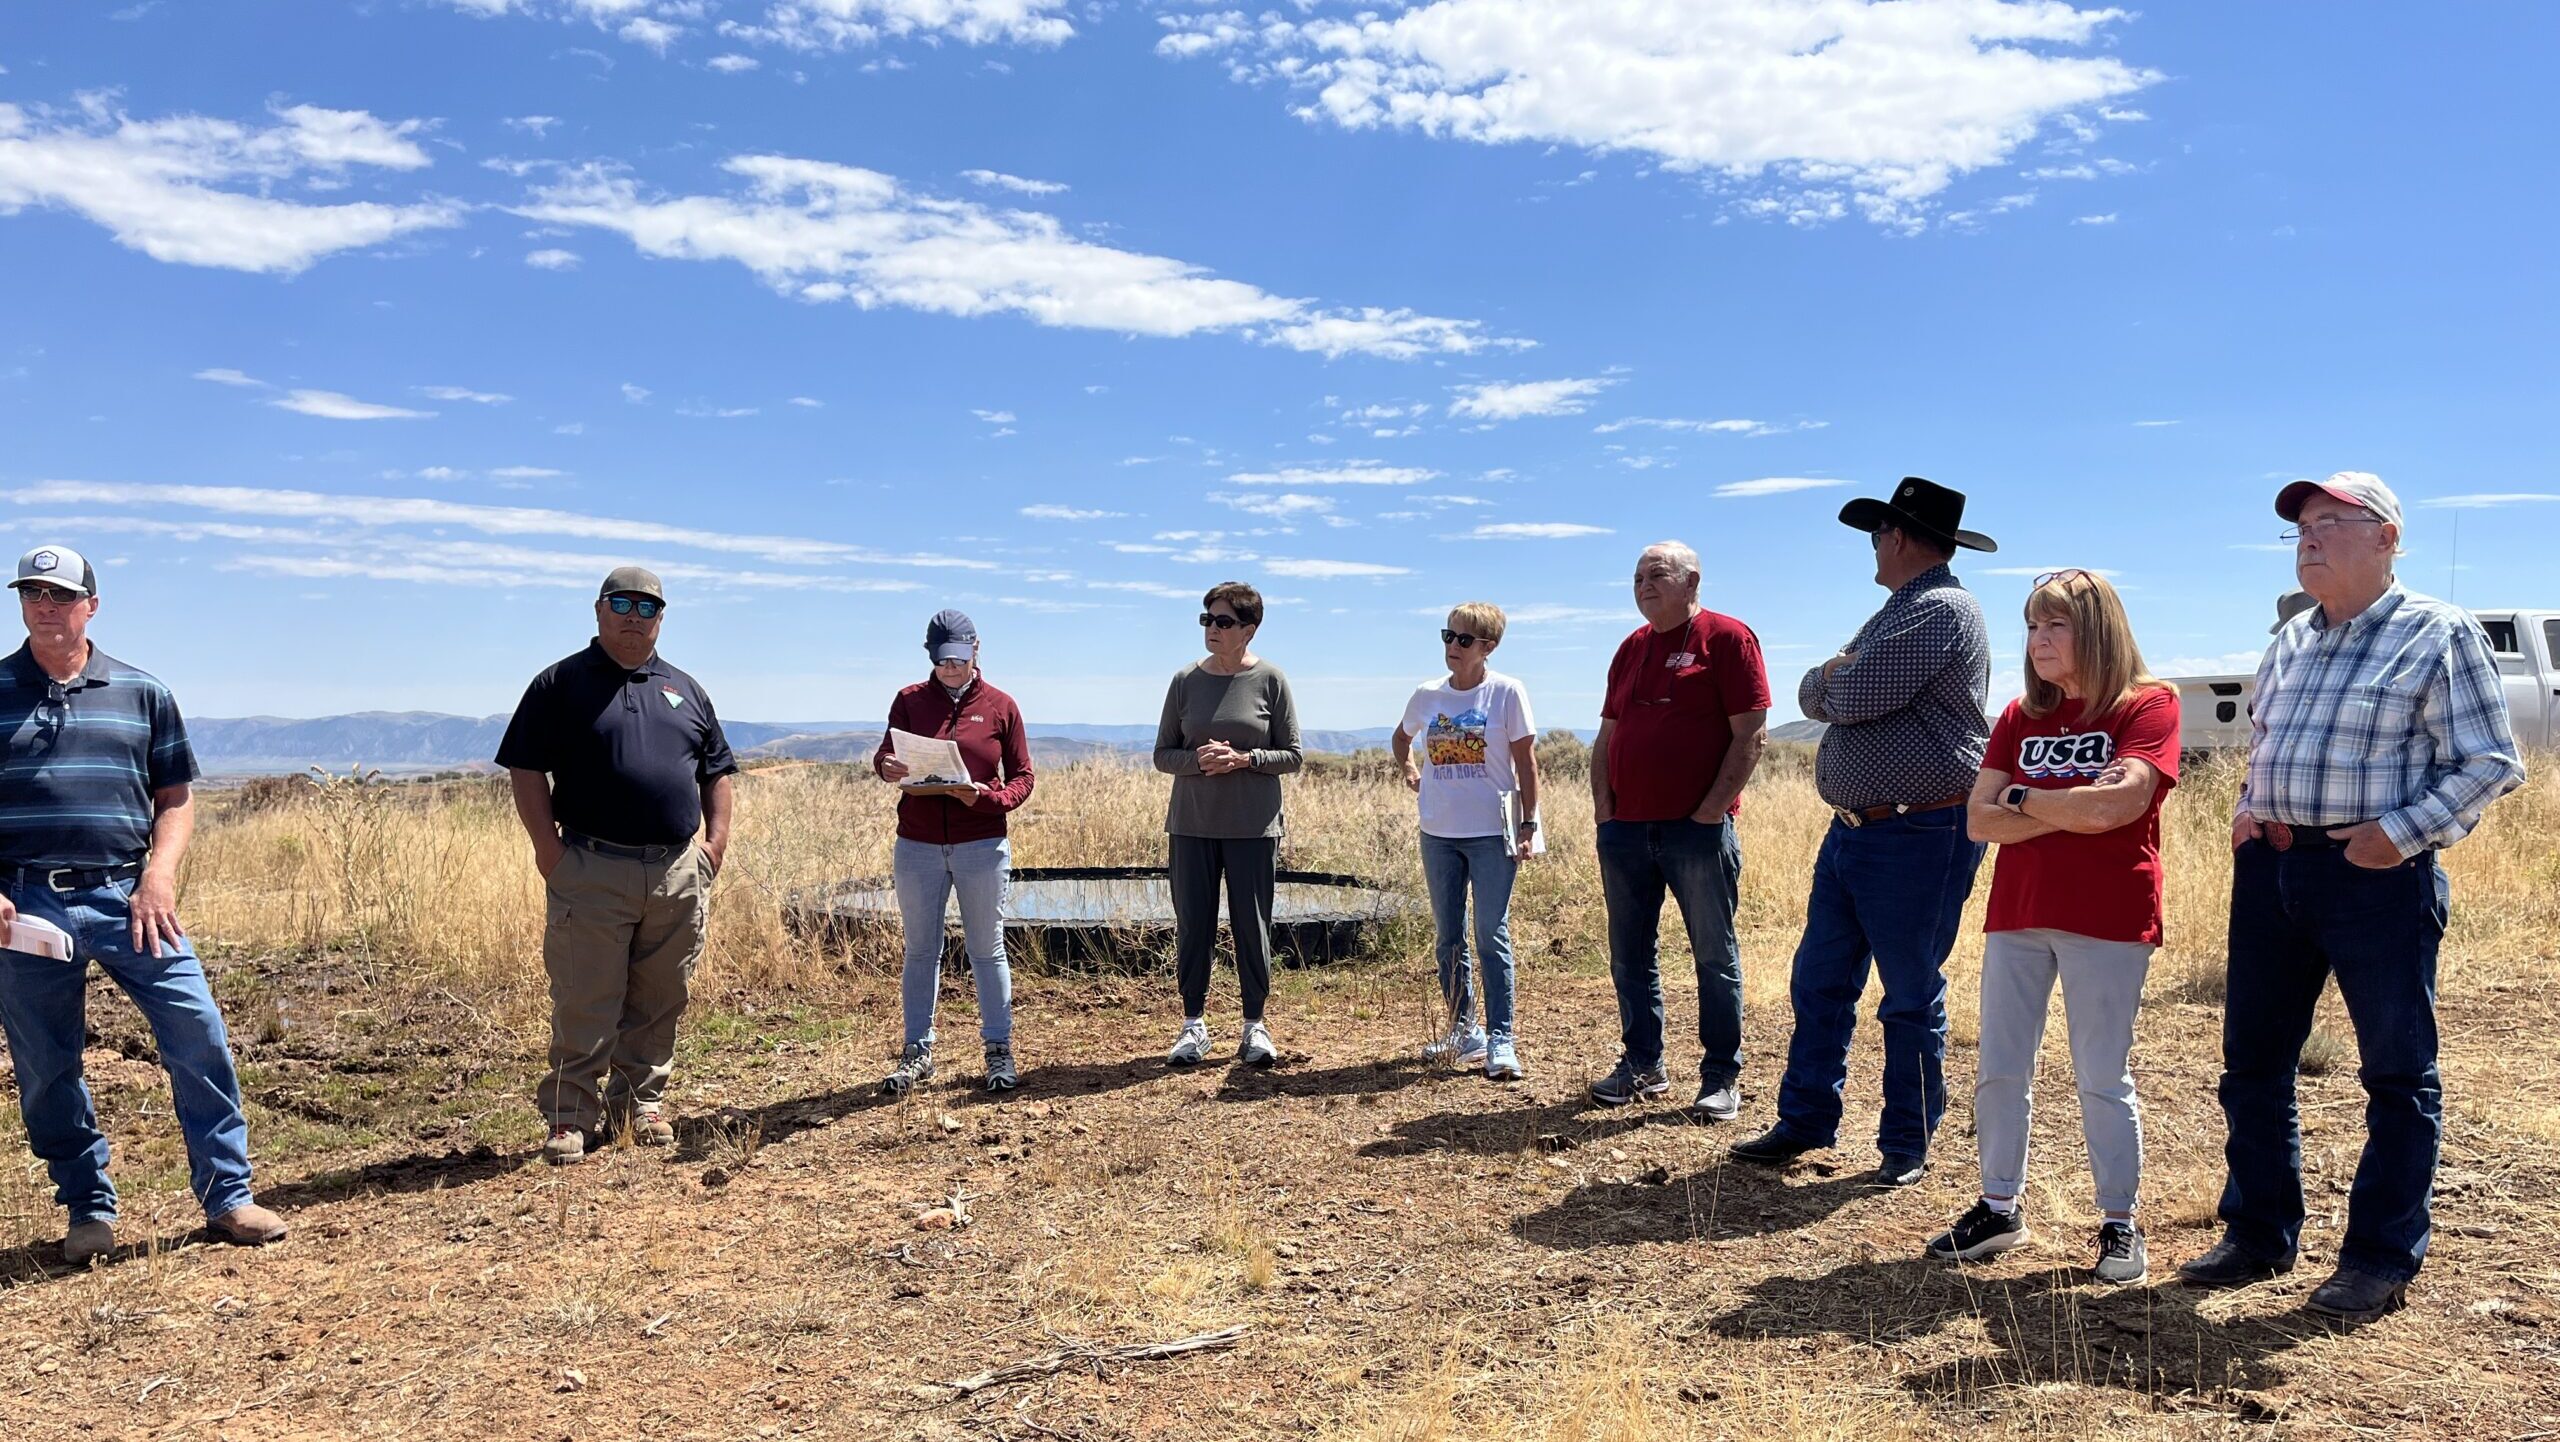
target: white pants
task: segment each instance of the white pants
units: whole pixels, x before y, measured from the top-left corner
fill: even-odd
[[[2143,1156],[2139,1108],[2129,1064],[2135,1022],[2153,945],[2104,941],[2057,929],[1994,932],[1987,939],[1981,982],[1976,1119],[1983,1193],[2016,1198],[2023,1190],[2028,1154],[2033,1080],[2054,981],[2061,980],[2073,1067],[2098,1207],[2108,1213],[2130,1213],[2136,1205]]]

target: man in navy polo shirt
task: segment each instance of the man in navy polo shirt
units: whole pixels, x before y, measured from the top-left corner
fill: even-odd
[[[610,572],[595,604],[597,639],[533,679],[504,736],[495,761],[510,770],[514,801],[548,891],[544,955],[553,1005],[549,1063],[536,1099],[551,1129],[543,1154],[554,1165],[574,1163],[626,1121],[636,1141],[657,1146],[674,1140],[663,1110],[677,1028],[706,933],[708,892],[728,846],[735,763],[710,699],[694,679],[656,654],[665,600],[659,577],[635,565]]]
[[[83,1077],[87,967],[94,960],[131,998],[152,1030],[190,1160],[192,1189],[220,1238],[246,1246],[274,1242],[287,1234],[283,1219],[252,1200],[245,1119],[224,1023],[176,912],[176,874],[193,827],[190,784],[198,774],[179,711],[161,682],[98,651],[85,634],[99,606],[94,570],[76,551],[49,544],[23,554],[11,586],[19,594],[29,642],[0,662],[0,930],[0,1005],[30,1147],[46,1164],[70,1219],[63,1257],[78,1266],[114,1251],[118,1196],[106,1172],[110,1154]]]

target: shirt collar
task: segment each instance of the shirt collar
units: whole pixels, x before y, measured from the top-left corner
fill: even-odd
[[[591,639],[588,652],[592,664],[605,670],[617,673],[628,679],[658,677],[666,672],[660,655],[653,651],[650,657],[638,667],[625,668],[603,649],[600,639]]]
[[[1922,572],[1895,590],[1889,598],[1888,604],[1904,601],[1922,592],[1949,585],[1960,585],[1948,564],[1940,563]]]
[[[2338,627],[2333,628],[2327,620],[2324,608],[2314,607],[2310,613],[2310,627],[2316,633],[2325,633],[2336,628],[2342,635],[2353,636],[2365,629],[2380,623],[2396,611],[2409,594],[2405,587],[2395,578],[2385,592],[2355,617]]]
[[[100,647],[91,641],[88,647],[88,658],[79,675],[66,689],[79,689],[83,687],[108,683],[112,679],[107,659]],[[50,683],[53,679],[33,657],[31,643],[22,643],[20,647],[8,657],[8,664],[29,680]]]

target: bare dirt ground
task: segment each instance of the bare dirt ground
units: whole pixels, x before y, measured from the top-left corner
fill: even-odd
[[[1533,965],[1521,1004],[1530,1082],[1510,1088],[1408,1059],[1428,1027],[1426,961],[1405,958],[1285,978],[1271,1013],[1287,1058],[1272,1072],[1162,1066],[1175,1009],[1162,979],[1024,978],[1018,997],[1024,1092],[989,1102],[977,1082],[965,983],[945,999],[945,1076],[909,1101],[875,1093],[895,1022],[886,981],[856,976],[824,1001],[699,997],[677,1086],[681,1141],[554,1170],[533,1161],[532,1051],[452,994],[381,1016],[359,971],[222,970],[252,1102],[263,1194],[296,1228],[283,1246],[251,1253],[198,1240],[165,1089],[131,1008],[98,985],[91,1067],[127,1194],[126,1250],[89,1273],[53,1260],[62,1225],[9,1117],[0,1188],[21,1246],[0,1254],[0,1424],[26,1438],[1490,1437],[2373,1436],[2531,1440],[2560,1436],[2560,1268],[2552,1258],[2560,1163],[2547,1120],[2510,1127],[2500,1079],[2524,1051],[2543,1074],[2560,1003],[2537,986],[2476,983],[2446,1002],[2448,1129],[2435,1250],[2405,1312],[2348,1333],[2299,1310],[2332,1258],[2362,1121],[2351,1052],[2304,1081],[2314,1230],[2295,1276],[2231,1295],[2186,1291],[2168,1273],[2208,1244],[2222,1128],[2212,1100],[2219,1004],[2155,997],[2136,1060],[2148,1113],[2152,1283],[2115,1291],[2085,1283],[2088,1187],[2066,1062],[2047,1047],[2029,1247],[1978,1269],[1927,1264],[1918,1246],[1971,1198],[1970,1048],[1950,1055],[1952,1110],[1927,1181],[1903,1193],[1868,1190],[1877,1055],[1871,1022],[1859,1037],[1844,1146],[1780,1174],[1724,1161],[1724,1146],[1766,1120],[1785,1034],[1783,1009],[1753,1006],[1744,1123],[1704,1129],[1669,1104],[1600,1110],[1580,1090],[1616,1053],[1616,1014],[1604,976]],[[1233,1346],[956,1391],[943,1383],[1070,1346],[1160,1342],[1242,1326]],[[1695,1018],[1691,990],[1675,988],[1674,1038]],[[1231,1048],[1232,991],[1212,1011]]]

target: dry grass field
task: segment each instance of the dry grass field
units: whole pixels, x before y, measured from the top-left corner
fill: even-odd
[[[805,942],[782,919],[795,889],[886,869],[892,795],[863,776],[806,764],[751,774],[677,1073],[678,1146],[544,1169],[529,1094],[541,1063],[540,892],[499,784],[365,786],[215,797],[187,871],[182,909],[212,961],[242,1062],[263,1199],[288,1213],[294,1237],[262,1254],[202,1244],[149,1035],[108,984],[93,986],[90,1070],[126,1197],[125,1251],[87,1273],[52,1260],[63,1226],[8,1107],[0,1137],[0,1425],[30,1438],[1366,1438],[2440,1437],[2528,1442],[2560,1432],[2560,783],[2550,762],[2450,859],[2457,908],[2442,967],[2447,1129],[2435,1250],[2405,1312],[2349,1333],[2299,1308],[2332,1259],[2362,1124],[2352,1042],[2333,998],[2304,1059],[2311,1230],[2295,1276],[2231,1295],[2186,1292],[2168,1274],[2212,1239],[2228,769],[2195,774],[2170,806],[2171,942],[2155,963],[2136,1061],[2147,1111],[2153,1282],[2121,1291],[2084,1284],[2089,1193],[2066,1057],[2048,1044],[2029,1205],[2038,1240],[1991,1265],[1959,1270],[1922,1262],[1919,1243],[1969,1200],[1975,933],[1953,961],[1953,1108],[1922,1186],[1866,1191],[1878,1056],[1871,1022],[1858,1038],[1845,1145],[1780,1174],[1724,1163],[1723,1147],[1766,1120],[1786,1037],[1786,967],[1822,822],[1802,752],[1780,753],[1745,802],[1746,1119],[1703,1129],[1668,1104],[1604,1112],[1580,1092],[1616,1055],[1587,797],[1560,779],[1547,812],[1555,851],[1524,874],[1515,907],[1527,1083],[1508,1089],[1412,1059],[1439,1019],[1426,935],[1400,930],[1368,961],[1286,975],[1271,1007],[1282,1066],[1169,1073],[1157,1060],[1179,1021],[1168,975],[1017,979],[1023,1093],[996,1103],[976,1091],[967,980],[946,981],[944,1078],[903,1102],[874,1091],[898,1041],[892,948]],[[1409,796],[1374,769],[1334,765],[1291,784],[1288,864],[1419,883]],[[1158,861],[1161,777],[1085,767],[1046,776],[1015,830],[1018,865]],[[1082,1353],[1234,1329],[1232,1346],[1107,1364]],[[1694,989],[1673,959],[1674,1074],[1695,1066]],[[972,1375],[1065,1351],[1065,1365],[1005,1380]],[[1233,1046],[1233,991],[1222,973],[1212,1025]]]

